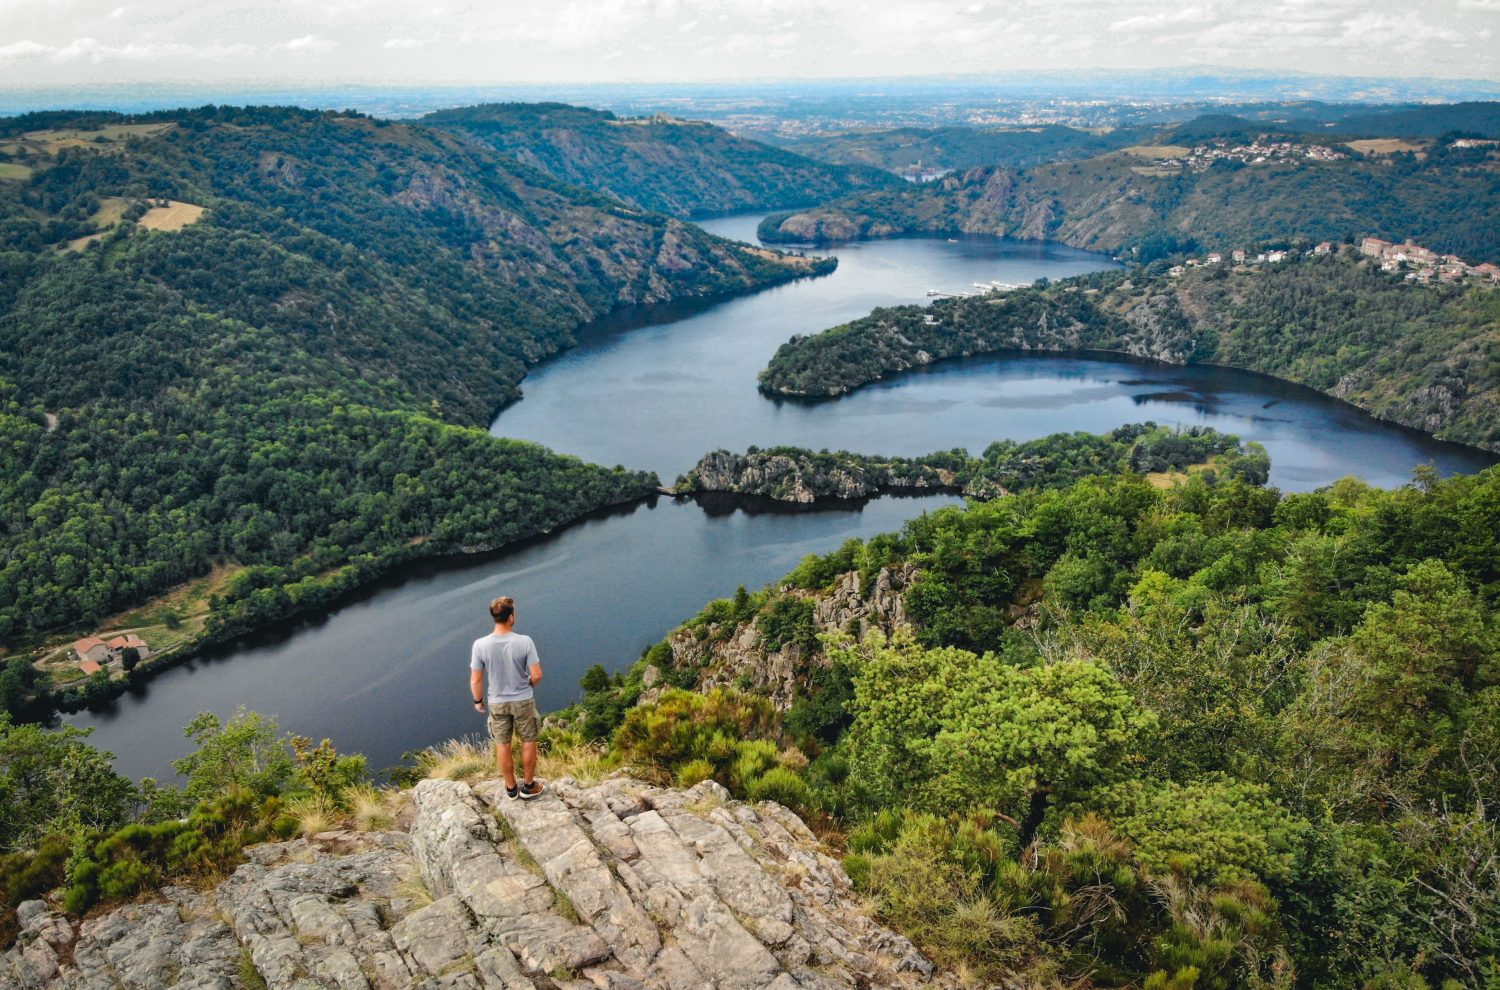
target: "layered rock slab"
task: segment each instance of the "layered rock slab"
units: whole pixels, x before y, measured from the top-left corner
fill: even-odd
[[[736,803],[712,781],[682,792],[619,776],[588,787],[560,779],[538,801],[511,801],[498,784],[432,780],[413,788],[407,832],[341,833],[251,848],[234,875],[208,891],[168,888],[158,900],[124,906],[80,923],[34,901],[22,906],[20,940],[0,958],[0,987],[44,990],[236,990],[264,985],[270,990],[808,990],[949,985],[905,938],[873,922],[862,910],[843,871],[794,814],[777,805]]]

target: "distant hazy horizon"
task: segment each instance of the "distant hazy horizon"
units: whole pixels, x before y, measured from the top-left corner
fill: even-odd
[[[1087,66],[1096,71],[1170,71],[1189,66],[1217,66],[1228,72],[1320,73],[1396,80],[1500,80],[1499,0],[1189,0],[1002,0],[507,0],[439,0],[423,6],[386,0],[322,3],[287,0],[9,0],[0,11],[0,87],[159,83],[327,85],[506,85],[548,80],[561,84],[852,78],[954,72],[1053,72]]]
[[[303,82],[264,79],[12,85],[0,84],[0,116],[47,109],[90,109],[139,112],[215,103],[276,103],[320,109],[353,109],[381,116],[412,117],[440,108],[495,101],[558,101],[611,109],[623,115],[664,111],[715,119],[753,114],[780,116],[791,110],[816,116],[821,102],[845,112],[865,106],[883,113],[898,113],[907,106],[948,104],[956,122],[969,110],[1031,102],[1194,103],[1313,101],[1333,104],[1451,102],[1500,99],[1500,82],[1480,79],[1388,78],[1189,66],[1170,70],[1082,69],[1043,73],[961,74],[813,79],[807,78],[634,82],[422,83],[364,80]]]

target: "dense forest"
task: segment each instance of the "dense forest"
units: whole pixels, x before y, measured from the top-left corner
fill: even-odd
[[[1268,479],[1269,459],[1260,444],[1240,445],[1236,437],[1199,426],[1176,432],[1148,422],[1121,426],[1108,434],[1060,433],[1028,441],[996,440],[977,458],[962,447],[912,458],[810,450],[792,447],[754,448],[741,455],[722,450],[711,452],[675,483],[677,492],[723,492],[805,503],[826,499],[860,499],[887,492],[951,491],[984,501],[1028,488],[1060,487],[1088,475],[1127,471],[1167,474],[1193,468],[1210,468],[1217,474],[1236,475],[1262,485]]]
[[[0,358],[6,467],[0,501],[0,640],[16,645],[54,628],[81,628],[222,564],[243,568],[221,596],[208,632],[227,632],[322,600],[403,557],[498,545],[649,491],[654,477],[590,466],[528,444],[490,438],[483,428],[504,403],[515,398],[524,368],[572,342],[577,325],[620,304],[737,292],[828,269],[831,263],[733,245],[674,219],[634,210],[438,131],[341,114],[213,107],[141,118],[16,118],[0,128],[35,171],[25,182],[0,182]],[[10,707],[33,686],[34,672],[23,654],[0,677],[0,698]],[[208,208],[196,221],[173,229],[145,229],[162,202]]]
[[[1220,250],[1286,239],[1339,240],[1351,235],[1414,240],[1443,253],[1455,253],[1472,262],[1500,261],[1500,152],[1487,148],[1463,149],[1442,141],[1420,156],[1411,152],[1327,162],[1220,162],[1204,171],[1156,164],[1157,151],[1133,149],[1079,161],[1056,162],[1021,171],[989,167],[976,168],[920,186],[861,194],[817,209],[767,217],[759,232],[767,242],[801,242],[889,236],[905,233],[981,233],[1058,241],[1082,248],[1128,254],[1143,261],[1177,252]]]
[[[1203,265],[1174,276],[1164,263],[1085,276],[998,294],[939,300],[930,305],[879,309],[864,318],[783,344],[761,375],[762,388],[778,394],[836,395],[882,377],[939,359],[1008,349],[1111,350],[1176,363],[1204,362],[1245,368],[1303,384],[1344,399],[1380,417],[1460,442],[1500,451],[1500,291],[1478,285],[1420,286],[1347,252],[1322,256],[1289,255],[1284,262],[1249,266]]]
[[[1137,474],[1103,476],[920,517],[902,531],[811,558],[769,589],[712,603],[621,676],[592,670],[571,731],[607,742],[613,758],[685,784],[712,776],[738,794],[788,803],[846,848],[845,866],[881,914],[936,958],[984,985],[1164,988],[1418,988],[1491,986],[1500,975],[1500,842],[1493,798],[1500,786],[1500,631],[1493,609],[1500,582],[1500,469],[1444,481],[1424,472],[1409,487],[1382,492],[1350,478],[1319,492],[1285,496],[1230,476],[1201,475],[1164,490]]]
[[[568,182],[605,193],[627,203],[679,217],[798,206],[868,190],[900,187],[902,181],[880,169],[829,164],[733,135],[710,123],[665,117],[619,118],[610,112],[559,104],[511,104],[483,105],[435,112],[422,118],[423,123],[464,136]]]

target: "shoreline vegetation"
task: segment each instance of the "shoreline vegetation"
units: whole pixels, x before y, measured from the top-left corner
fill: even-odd
[[[1500,380],[1492,356],[1500,345],[1500,291],[1486,286],[1421,286],[1387,273],[1348,248],[1322,255],[1296,250],[1280,262],[1257,265],[1205,264],[1186,269],[1161,262],[1000,292],[876,310],[865,317],[782,344],[760,375],[760,388],[768,394],[800,398],[833,398],[878,380],[942,360],[1008,351],[1105,352],[1175,364],[1210,364],[1265,374],[1339,398],[1379,419],[1492,452],[1500,451]]]

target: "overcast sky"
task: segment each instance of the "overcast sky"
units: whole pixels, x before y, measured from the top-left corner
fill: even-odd
[[[496,0],[425,3],[393,0],[0,0],[0,86],[159,81],[436,82],[662,81],[758,78],[871,76],[1096,68],[1155,68],[1195,65],[1348,74],[1500,79],[1500,0],[1133,0]]]

